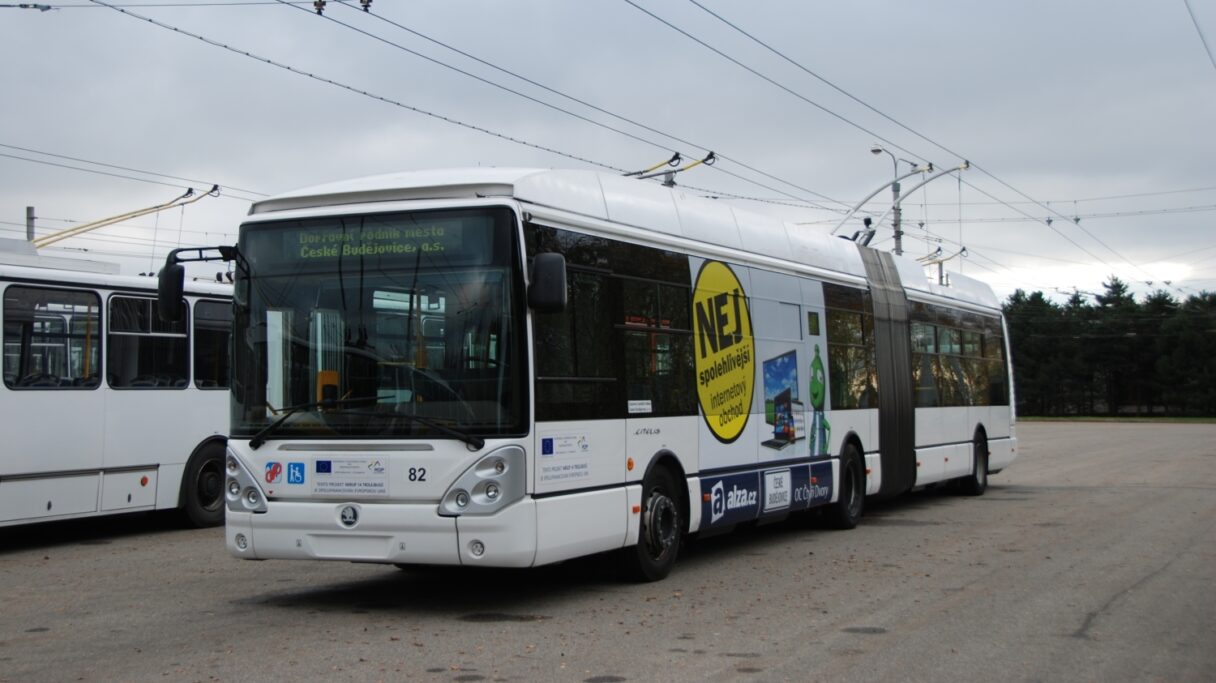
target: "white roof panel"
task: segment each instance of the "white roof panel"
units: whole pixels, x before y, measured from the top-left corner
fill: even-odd
[[[697,197],[687,197],[677,191],[677,201],[676,206],[679,216],[683,233],[687,237],[710,243],[738,249],[742,248],[742,242],[734,214],[730,206],[713,200],[707,200]]]
[[[598,174],[588,171],[561,170],[536,173],[519,178],[515,184],[515,197],[521,201],[571,212],[600,219],[607,220],[608,214]]]
[[[780,221],[775,217],[732,206],[726,202],[689,195],[682,187],[671,188],[634,178],[590,171],[513,168],[475,168],[395,173],[336,182],[290,192],[256,202],[249,213],[264,214],[279,211],[381,202],[418,200],[472,199],[490,197],[513,198],[527,205],[707,243],[857,277],[865,277],[865,268],[854,243]],[[952,274],[952,284],[946,287],[930,281],[921,264],[906,258],[895,258],[902,281],[909,290],[995,308],[1001,305],[983,282]]]
[[[599,176],[609,220],[677,236],[684,235],[672,190],[664,186],[627,177],[603,174]]]
[[[525,177],[542,171],[534,169],[504,168],[474,168],[428,171],[400,172],[334,182],[287,192],[254,203],[249,210],[250,215],[277,211],[333,205],[417,199],[442,199],[496,196],[512,196],[516,183]]]

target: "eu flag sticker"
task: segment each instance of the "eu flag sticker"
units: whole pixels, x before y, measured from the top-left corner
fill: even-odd
[[[554,438],[544,438],[541,440],[542,446],[542,455],[550,456],[554,454]]]
[[[332,471],[332,462],[328,460],[317,460],[315,464],[316,474],[330,474]]]
[[[305,483],[305,464],[302,462],[288,462],[287,483],[298,485]]]

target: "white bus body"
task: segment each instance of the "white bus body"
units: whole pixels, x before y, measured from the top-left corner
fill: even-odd
[[[1016,441],[1000,303],[984,284],[957,274],[949,287],[930,282],[918,264],[670,188],[627,178],[579,171],[480,169],[379,176],[317,187],[257,202],[241,230],[240,251],[250,270],[237,276],[234,419],[228,450],[227,547],[237,557],[527,567],[620,548],[642,578],[661,578],[670,568],[682,536],[822,506],[842,528],[855,524],[865,496],[893,496],[915,487],[950,481],[975,494],[1014,458]],[[562,312],[540,312],[524,303],[542,275],[540,254],[563,256],[569,300]],[[462,442],[440,428],[465,431],[475,437]]]
[[[196,525],[215,525],[222,522],[222,463],[229,406],[227,357],[231,320],[231,285],[192,283],[186,289],[191,323],[178,329],[158,323],[155,317],[155,279],[69,269],[69,259],[44,259],[0,249],[0,304],[4,380],[0,388],[5,427],[4,446],[0,456],[0,526],[180,507]]]

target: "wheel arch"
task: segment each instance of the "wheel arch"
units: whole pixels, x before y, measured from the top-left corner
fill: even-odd
[[[227,436],[215,434],[208,437],[198,444],[187,459],[183,468],[183,472],[179,486],[177,505],[178,510],[184,509],[187,502],[187,491],[190,484],[186,473],[190,471],[192,464],[198,459],[205,457],[204,454],[208,449],[217,446],[226,450]]]
[[[983,422],[977,422],[976,426],[973,432],[973,443],[978,444],[982,443],[986,453],[990,457],[991,454],[989,450],[987,431]]]
[[[850,430],[844,437],[841,442],[837,458],[843,461],[847,449],[850,445],[855,448],[861,461],[862,473],[865,482],[868,488],[870,469],[866,460],[866,452],[860,436],[856,431]]]
[[[851,444],[856,448],[864,463],[865,457],[865,451],[860,437],[856,431],[850,430],[842,439],[839,450],[837,454],[837,458],[843,458],[847,447]]]
[[[652,455],[639,483],[646,481],[657,468],[663,468],[669,470],[673,475],[679,488],[680,502],[685,511],[682,519],[683,531],[687,533],[691,514],[690,497],[686,472],[678,456],[669,449],[661,449]]]

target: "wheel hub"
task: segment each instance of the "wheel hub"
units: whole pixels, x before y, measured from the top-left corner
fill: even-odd
[[[652,494],[647,504],[643,520],[643,526],[648,546],[656,550],[660,554],[665,551],[675,543],[678,531],[676,507],[672,499],[662,494]]]

